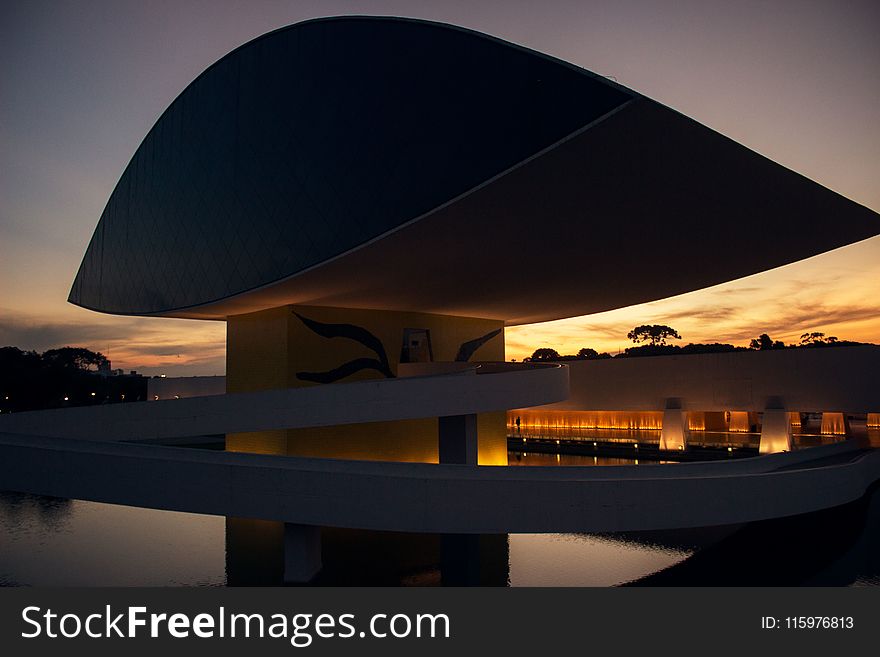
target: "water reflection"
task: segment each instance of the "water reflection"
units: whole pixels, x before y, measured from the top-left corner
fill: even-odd
[[[324,569],[316,581],[316,585],[367,585],[436,586],[445,583],[527,586],[694,585],[844,585],[875,586],[880,584],[880,486],[863,499],[840,508],[789,518],[726,527],[605,535],[568,534],[461,537],[332,529],[322,530]],[[144,509],[0,492],[0,584],[45,586],[224,585],[281,585],[283,575],[282,524]],[[542,460],[553,455],[534,455]]]
[[[637,580],[632,584],[642,586],[807,586],[872,585],[880,584],[880,487],[875,486],[873,491],[858,501],[832,509],[780,519],[750,523],[738,528],[725,538],[698,551],[691,558]]]
[[[597,442],[603,445],[631,445],[637,443],[658,447],[660,440],[660,431],[645,429],[609,429],[605,428],[544,425],[540,426],[508,427],[508,436],[514,440],[526,439],[525,446],[531,439],[571,441],[575,444]],[[758,449],[760,442],[760,432],[746,430],[689,430],[685,432],[687,444],[705,447],[724,448],[728,447]],[[817,424],[803,426],[797,425],[792,435],[794,448],[803,448],[836,443],[846,439],[843,434],[822,434]],[[880,446],[880,429],[867,427],[865,435],[872,446]]]
[[[128,507],[7,492],[0,494],[0,585],[55,586],[115,586],[222,585],[226,582],[223,566],[223,518]]]
[[[553,465],[564,466],[594,466],[653,465],[675,463],[675,461],[666,460],[660,461],[631,458],[566,454],[557,454],[511,451],[509,455],[508,464],[512,466],[549,466]]]
[[[523,534],[510,536],[510,586],[615,586],[650,574],[682,561],[692,554],[692,550],[669,548],[647,542],[640,542],[606,536],[578,534]]]

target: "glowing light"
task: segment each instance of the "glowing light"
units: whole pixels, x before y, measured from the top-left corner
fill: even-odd
[[[792,446],[792,432],[789,413],[780,409],[766,409],[763,413],[759,454],[765,454],[790,451]]]
[[[66,396],[62,399],[65,401],[69,401],[69,397]]]
[[[733,450],[733,448],[732,447],[728,447],[727,450],[730,454]]]
[[[704,412],[687,412],[687,428],[691,431],[706,431],[706,420]]]
[[[867,413],[867,427],[872,428],[880,428],[880,413]]]
[[[826,435],[841,435],[846,433],[846,422],[844,413],[840,412],[823,412],[822,417],[821,434]]]
[[[95,392],[91,392],[90,395],[94,397],[95,395],[96,397],[96,393]]]
[[[742,411],[731,411],[730,415],[729,432],[749,432],[750,427],[749,418],[749,413]]]
[[[519,429],[532,431],[541,430],[615,429],[636,430],[660,430],[662,423],[662,411],[538,411],[527,409],[515,409],[508,412],[507,424],[509,429],[517,428],[515,421],[518,416],[521,421]]]

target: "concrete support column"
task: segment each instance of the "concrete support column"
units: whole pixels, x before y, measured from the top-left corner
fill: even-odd
[[[473,534],[444,534],[441,538],[441,578],[444,586],[478,586],[480,582],[480,536]]]
[[[310,582],[320,571],[322,567],[321,542],[321,530],[318,526],[284,523],[284,579],[285,583],[297,584]]]
[[[659,447],[663,450],[684,450],[686,447],[686,415],[681,408],[681,400],[676,398],[667,399],[663,417],[661,431],[660,443]]]
[[[441,538],[441,578],[444,586],[506,586],[509,579],[509,540],[506,534],[481,535],[473,534],[443,534]]]
[[[478,461],[478,445],[477,414],[438,417],[439,441],[439,463],[444,464],[460,464],[476,466]]]
[[[762,427],[759,448],[759,453],[764,454],[791,451],[793,447],[790,414],[783,408],[766,408],[763,414]]]

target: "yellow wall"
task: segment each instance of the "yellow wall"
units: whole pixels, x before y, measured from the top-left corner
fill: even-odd
[[[382,342],[392,373],[396,374],[400,358],[404,328],[429,329],[434,362],[454,361],[461,344],[503,327],[500,321],[427,314],[301,306],[285,306],[255,313],[229,317],[227,329],[227,392],[241,392],[286,387],[325,385],[297,378],[297,372],[325,372],[357,358],[376,358],[375,353],[357,341],[342,337],[324,338],[306,326],[294,313],[324,324],[351,324],[366,329]],[[235,451],[353,459],[438,462],[437,418],[423,419],[316,428],[231,434],[227,436],[227,449]],[[478,418],[479,464],[507,465],[505,412],[483,414]],[[504,361],[503,331],[477,350],[471,360]],[[341,383],[384,377],[380,372],[371,369],[358,372],[337,382]]]

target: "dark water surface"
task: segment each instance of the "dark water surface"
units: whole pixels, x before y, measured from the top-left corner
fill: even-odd
[[[474,548],[480,563],[479,584],[522,586],[715,585],[879,585],[880,574],[880,487],[860,501],[836,509],[790,518],[730,527],[607,535],[571,534],[482,536]],[[6,492],[0,494],[0,584],[16,586],[136,586],[258,584],[282,584],[282,524],[154,510]],[[442,537],[432,535],[326,529],[322,533],[324,569],[315,584],[332,585],[439,585],[443,579]],[[511,464],[532,465],[556,464],[589,465],[594,457],[511,454]],[[598,459],[595,465],[618,465],[622,459]],[[644,467],[663,467],[655,462]]]

